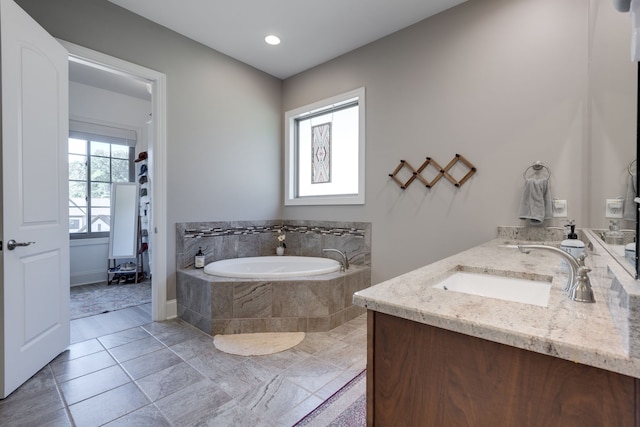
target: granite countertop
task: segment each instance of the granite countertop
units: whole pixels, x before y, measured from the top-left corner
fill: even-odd
[[[607,268],[599,253],[593,251],[592,244],[585,264],[594,269],[590,276],[596,299],[594,304],[570,301],[563,290],[569,275],[560,271],[561,258],[552,252],[533,249],[528,255],[508,246],[518,243],[534,243],[499,238],[355,293],[353,298],[354,304],[379,312],[484,339],[640,378],[640,359],[628,356],[628,351],[609,310],[609,283],[601,278],[607,278]],[[548,307],[525,304],[437,289],[432,287],[438,280],[459,269],[502,274],[513,277],[552,278]],[[560,242],[549,242],[546,244],[555,245]]]

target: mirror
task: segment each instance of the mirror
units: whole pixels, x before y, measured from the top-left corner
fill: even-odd
[[[637,130],[638,116],[638,64],[631,60],[630,51],[632,35],[631,14],[618,12],[611,1],[606,2],[592,2],[590,10],[590,30],[589,96],[590,100],[589,151],[588,178],[590,182],[590,204],[588,212],[587,225],[599,236],[604,237],[604,232],[609,229],[610,219],[605,216],[605,199],[625,198],[630,178],[629,169],[633,169],[637,176],[637,162],[631,164],[638,154]],[[606,245],[610,254],[636,279],[638,268],[637,261],[631,263],[624,257],[624,245]],[[637,233],[638,223],[637,217],[638,211],[635,205],[633,219],[618,219],[620,228],[625,235],[625,243],[632,242]],[[636,241],[636,254],[638,250]]]
[[[138,192],[136,183],[113,183],[111,190],[111,209],[109,243],[109,260],[114,259],[135,258],[137,255],[137,246]]]

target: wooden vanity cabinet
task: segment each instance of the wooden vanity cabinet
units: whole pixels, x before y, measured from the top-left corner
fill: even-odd
[[[367,425],[384,427],[469,426],[581,426],[630,426],[640,427],[639,399],[640,381],[635,378],[542,354],[520,349],[368,310]]]

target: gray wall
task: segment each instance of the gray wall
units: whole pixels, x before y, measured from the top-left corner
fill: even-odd
[[[608,116],[621,117],[615,124],[623,138],[634,134],[635,66],[629,61],[630,17],[614,12],[609,2],[576,0],[472,0],[283,82],[283,111],[365,85],[367,110],[366,205],[357,207],[287,207],[284,212],[285,219],[320,219],[372,221],[372,259],[374,283],[442,258],[495,237],[497,225],[522,225],[517,216],[525,168],[541,159],[552,171],[551,187],[554,197],[568,200],[569,216],[581,227],[590,225],[589,197],[590,183],[606,177],[607,170],[594,177],[591,162],[590,130],[592,102],[592,60],[608,61],[596,68],[607,82],[597,85],[600,96],[607,99]],[[417,168],[428,155],[444,166],[458,152],[475,165],[479,171],[458,190],[443,180],[430,190],[415,182],[404,192],[387,176],[403,158]],[[615,155],[631,160],[636,154],[631,140]],[[553,219],[547,225],[563,225],[567,219]],[[604,199],[598,202],[604,211]]]
[[[520,225],[517,214],[525,168],[540,159],[551,168],[553,196],[569,200],[569,215],[580,227],[588,225],[597,210],[590,194],[592,183],[605,181],[611,169],[595,170],[602,150],[616,153],[613,158],[633,158],[635,151],[625,143],[636,127],[625,119],[635,102],[635,67],[624,54],[630,35],[629,16],[613,13],[606,0],[473,0],[282,82],[101,0],[20,0],[16,1],[55,36],[166,73],[168,90],[168,242],[175,241],[175,222],[261,219],[359,221],[372,222],[372,279],[375,283],[494,238],[497,225]],[[282,207],[282,159],[281,134],[282,112],[365,85],[367,101],[366,205],[345,207]],[[402,158],[418,167],[427,155],[445,165],[457,153],[464,155],[479,171],[459,190],[443,180],[430,191],[416,183],[403,192],[388,176]],[[168,299],[175,298],[175,247],[167,247]],[[595,148],[590,133],[607,134],[608,149]],[[597,116],[608,123],[595,123],[591,110],[608,111]],[[616,190],[602,189],[597,199]],[[566,220],[552,220],[549,225],[562,225]],[[605,84],[593,82],[601,74]]]
[[[167,77],[167,241],[175,242],[175,226],[176,222],[219,220],[279,218],[280,204],[280,175],[281,81],[142,18],[104,0],[17,0],[19,5],[55,37],[111,55],[164,73]],[[167,247],[168,300],[175,298],[175,246]]]

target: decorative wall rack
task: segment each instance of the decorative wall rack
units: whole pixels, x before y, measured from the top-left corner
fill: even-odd
[[[404,190],[416,179],[423,183],[428,188],[432,188],[443,176],[456,187],[461,187],[477,170],[473,165],[460,154],[455,154],[455,156],[443,169],[432,157],[426,157],[426,159],[418,169],[414,169],[406,160],[400,160],[400,164],[396,168],[389,176]],[[454,165],[459,162],[463,163],[469,170],[462,179],[456,180],[449,172]],[[438,172],[430,182],[420,174],[430,166],[434,167]],[[398,179],[397,175],[403,168],[407,168],[411,172],[412,176],[404,183]]]

